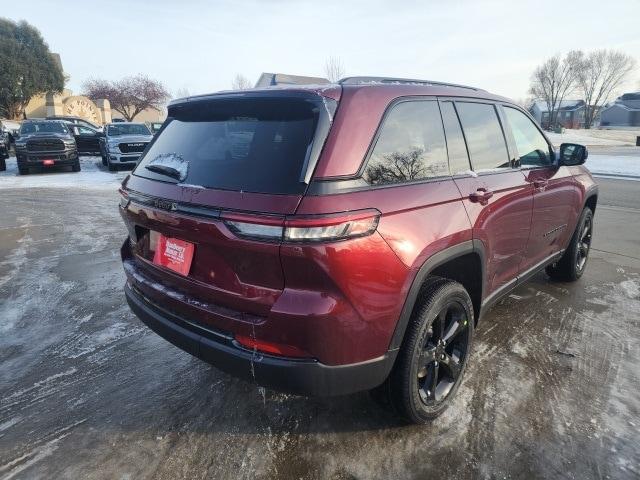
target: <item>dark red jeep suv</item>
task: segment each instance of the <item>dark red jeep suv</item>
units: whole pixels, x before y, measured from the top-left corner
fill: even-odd
[[[583,163],[588,153],[583,145],[563,144],[558,154],[530,116],[513,102],[480,89],[429,81],[361,77],[345,79],[334,85],[258,89],[185,98],[170,103],[167,120],[122,186],[120,210],[130,234],[121,251],[127,278],[125,294],[132,309],[146,325],[175,345],[223,370],[269,388],[308,395],[336,395],[370,389],[384,393],[409,420],[422,423],[445,410],[460,384],[470,354],[475,324],[491,304],[542,268],[553,278],[575,280],[583,274],[591,242],[597,187]]]

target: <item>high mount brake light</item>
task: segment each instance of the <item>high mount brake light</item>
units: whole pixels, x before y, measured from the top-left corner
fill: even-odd
[[[380,215],[380,211],[373,209],[326,215],[293,216],[286,219],[279,217],[266,217],[238,214],[222,214],[223,219],[228,228],[236,235],[242,238],[267,241],[281,241],[293,243],[301,243],[335,241],[370,235],[376,230]]]

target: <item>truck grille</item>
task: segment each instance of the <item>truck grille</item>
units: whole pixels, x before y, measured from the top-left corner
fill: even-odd
[[[63,151],[65,150],[65,146],[63,141],[58,139],[35,139],[27,141],[27,151],[32,152],[44,152]]]
[[[148,142],[130,142],[126,143],[120,143],[119,146],[121,153],[139,153],[144,151]]]

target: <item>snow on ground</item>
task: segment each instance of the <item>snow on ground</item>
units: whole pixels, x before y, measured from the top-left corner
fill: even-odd
[[[591,129],[587,130],[583,129],[566,129],[563,134],[558,134],[551,132],[545,132],[547,136],[557,148],[563,143],[576,143],[589,146],[598,145],[621,146],[635,146],[636,142],[636,137],[640,135],[640,129],[635,130],[631,129],[627,130],[607,130]]]
[[[588,169],[595,175],[603,175],[631,177],[640,179],[640,151],[637,156],[598,155],[590,153],[585,164]]]
[[[15,156],[6,160],[7,170],[0,173],[0,189],[7,188],[84,188],[106,190],[116,190],[129,172],[128,170],[109,172],[106,167],[102,166],[100,157],[90,157],[82,156],[81,161],[81,172],[72,172],[69,167],[38,171],[34,168],[29,175],[19,175]]]

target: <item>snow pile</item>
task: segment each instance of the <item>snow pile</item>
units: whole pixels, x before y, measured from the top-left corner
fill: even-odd
[[[158,155],[146,164],[146,167],[157,166],[166,167],[176,172],[181,182],[187,178],[189,162],[180,155],[175,153],[164,153]]]
[[[13,188],[53,188],[117,190],[124,178],[128,175],[129,171],[110,172],[103,166],[99,157],[80,157],[81,172],[71,172],[69,167],[63,168],[56,167],[50,170],[41,170],[33,169],[31,174],[19,176],[15,156],[6,160],[7,170],[0,173],[0,189]]]

